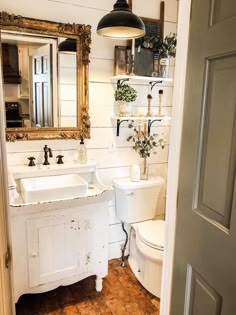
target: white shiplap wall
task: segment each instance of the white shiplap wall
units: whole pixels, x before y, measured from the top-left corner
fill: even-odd
[[[77,88],[76,77],[77,72],[76,69],[76,54],[67,54],[61,52],[58,56],[58,78],[59,88],[59,106],[60,110],[59,117],[59,127],[77,127],[77,95],[76,86]]]
[[[141,158],[131,149],[129,144],[126,140],[131,131],[123,123],[120,133],[120,137],[116,137],[116,130],[115,125],[111,118],[114,114],[115,107],[114,100],[114,93],[115,85],[110,82],[113,70],[114,45],[123,45],[123,42],[102,38],[96,35],[96,26],[101,17],[112,9],[114,1],[108,0],[48,0],[34,1],[30,3],[26,0],[1,0],[0,10],[31,17],[64,22],[73,22],[89,24],[92,26],[92,40],[89,84],[90,94],[90,111],[92,128],[91,133],[91,139],[86,142],[88,150],[88,157],[97,160],[98,173],[105,184],[111,184],[114,177],[128,176],[130,166],[134,163],[139,163]],[[55,156],[62,152],[66,162],[77,158],[78,141],[64,140],[66,141],[36,141],[9,143],[7,145],[9,165],[27,163],[27,156],[36,156],[38,164],[42,162],[43,156],[42,149],[45,143],[52,148]],[[153,156],[150,160],[152,173],[162,176],[166,179],[169,143],[170,122],[156,123],[151,132],[165,135],[167,144],[164,150],[158,149],[158,154]],[[124,235],[121,229],[121,225],[115,214],[114,199],[110,204],[109,249],[109,258],[120,257],[120,246],[124,241]],[[153,18],[159,18],[160,0],[133,0],[133,10],[137,15]],[[177,0],[166,0],[164,33],[176,32],[177,10]],[[160,87],[164,90],[163,113],[171,116],[173,84],[165,84]],[[136,85],[138,92],[138,99],[135,105],[136,112],[146,111],[148,87],[143,85]],[[157,215],[163,216],[165,207],[165,189],[163,189],[158,205]],[[157,95],[159,87],[154,87],[152,109],[157,112]],[[174,64],[172,60],[171,73],[174,73]]]

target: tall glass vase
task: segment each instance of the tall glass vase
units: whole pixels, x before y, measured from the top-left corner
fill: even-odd
[[[169,71],[170,59],[168,55],[166,58],[161,58],[159,64],[159,77],[168,78],[169,76]]]
[[[142,180],[147,180],[148,178],[148,166],[147,159],[146,157],[142,159],[144,160],[143,161],[140,168],[141,172],[140,177]]]

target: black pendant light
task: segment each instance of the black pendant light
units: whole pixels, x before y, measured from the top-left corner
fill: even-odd
[[[136,15],[132,13],[126,0],[117,0],[113,7],[113,10],[108,14],[103,17],[98,24],[97,29],[97,34],[107,37],[118,39],[125,39],[123,40],[142,37],[145,35],[145,26],[142,20]]]
[[[76,39],[72,39],[68,38],[62,42],[58,45],[58,50],[59,52],[68,53],[75,53],[77,49]]]

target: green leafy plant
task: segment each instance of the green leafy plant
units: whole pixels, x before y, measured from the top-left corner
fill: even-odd
[[[145,158],[150,157],[151,152],[154,154],[156,154],[155,148],[160,147],[164,150],[165,144],[165,139],[160,137],[157,141],[156,139],[158,135],[159,134],[155,134],[148,136],[145,131],[140,131],[135,128],[134,129],[134,134],[129,136],[126,141],[131,141],[133,145],[132,148],[139,154],[141,158]],[[129,127],[132,128],[132,125]]]
[[[152,49],[154,53],[158,54],[161,58],[171,57],[175,57],[176,53],[177,38],[175,33],[171,33],[164,38],[164,39],[160,37],[156,36],[152,36],[146,35],[142,38],[140,43],[141,47],[145,48]]]
[[[115,94],[114,96],[116,101],[120,101],[131,102],[135,101],[137,97],[137,91],[132,87],[126,84],[120,84],[115,92]]]
[[[141,47],[145,48],[152,49],[154,52],[158,50],[158,48],[162,42],[162,38],[157,36],[154,36],[146,35],[142,38]]]
[[[157,51],[159,52],[160,58],[167,58],[168,56],[171,57],[175,57],[176,55],[176,49],[177,41],[176,34],[172,33],[171,33],[163,39]]]

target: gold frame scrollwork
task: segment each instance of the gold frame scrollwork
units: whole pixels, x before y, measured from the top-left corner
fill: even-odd
[[[73,38],[77,40],[77,101],[78,123],[79,127],[59,128],[6,128],[6,140],[9,141],[23,140],[64,139],[69,139],[90,138],[90,122],[88,98],[89,88],[89,59],[91,39],[91,25],[62,23],[25,17],[18,15],[10,14],[3,11],[0,14],[0,31],[4,30],[28,33],[39,35],[43,35],[57,38],[58,36]]]

